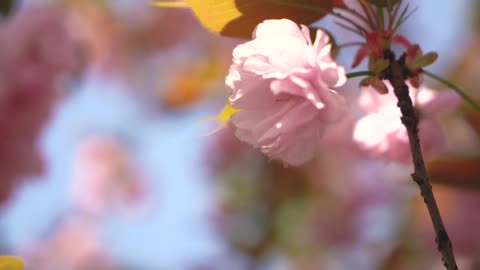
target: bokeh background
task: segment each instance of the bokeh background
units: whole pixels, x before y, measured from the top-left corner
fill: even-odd
[[[10,14],[2,17],[0,25],[0,253],[22,256],[29,270],[301,270],[319,269],[348,270],[442,269],[428,215],[415,185],[410,179],[411,166],[367,158],[361,155],[349,141],[355,113],[320,143],[317,159],[299,168],[289,168],[268,159],[235,138],[230,127],[208,136],[215,127],[214,121],[203,121],[221,109],[228,94],[223,82],[231,60],[231,51],[241,40],[220,37],[203,29],[188,9],[157,9],[145,0],[17,0]],[[480,269],[480,115],[462,103],[455,111],[439,119],[448,134],[449,149],[428,162],[441,210],[462,269]],[[449,78],[480,102],[480,2],[476,0],[423,0],[410,3],[419,8],[401,30],[405,36],[421,44],[424,51],[438,51],[440,58],[431,69]],[[355,79],[342,89],[354,101],[359,91]],[[338,57],[348,67],[352,52],[347,50]],[[353,36],[340,30],[334,34],[346,41]],[[320,24],[333,26],[328,19]],[[435,82],[426,81],[432,87],[439,86]]]

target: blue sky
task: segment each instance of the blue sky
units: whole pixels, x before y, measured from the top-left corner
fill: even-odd
[[[83,136],[93,132],[110,132],[126,139],[131,146],[137,159],[141,162],[149,181],[152,196],[151,210],[146,216],[134,219],[123,216],[115,216],[105,222],[103,228],[104,238],[112,253],[129,262],[146,266],[167,266],[172,269],[191,260],[202,258],[217,250],[219,246],[206,222],[206,215],[213,197],[205,185],[207,175],[203,166],[203,153],[205,126],[197,123],[198,119],[207,112],[195,108],[187,113],[178,113],[173,116],[155,116],[137,104],[122,88],[119,83],[93,80],[77,88],[73,95],[60,106],[47,129],[42,143],[45,150],[50,171],[46,177],[21,189],[12,203],[3,214],[2,224],[13,247],[19,247],[44,232],[55,222],[57,217],[69,210],[69,190],[73,149]]]

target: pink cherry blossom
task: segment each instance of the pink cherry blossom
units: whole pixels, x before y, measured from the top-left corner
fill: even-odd
[[[406,163],[410,162],[411,158],[408,136],[405,128],[401,122],[401,113],[396,104],[397,98],[393,92],[393,88],[389,82],[384,81],[388,88],[389,93],[384,95],[380,95],[371,87],[364,87],[358,101],[361,110],[366,113],[355,125],[354,130],[353,137],[360,147],[366,153],[374,157],[379,157],[389,161],[396,161]],[[415,106],[420,113],[419,134],[423,151],[426,156],[444,150],[446,146],[446,139],[441,127],[431,116],[435,113],[447,112],[453,109],[459,101],[459,97],[452,91],[446,91],[436,92],[430,89],[423,87],[418,89],[413,87],[408,83],[410,91],[410,95]]]
[[[225,82],[232,91],[229,100],[232,106],[240,110],[232,116],[231,120],[236,128],[236,136],[241,140],[247,142],[271,158],[280,160],[291,165],[301,165],[314,157],[317,142],[329,125],[339,121],[347,110],[346,99],[331,88],[343,85],[346,80],[344,68],[337,65],[330,56],[331,47],[327,34],[318,29],[315,41],[312,45],[308,28],[303,25],[299,26],[290,20],[283,19],[279,20],[267,20],[257,26],[253,34],[253,40],[237,46],[233,52],[233,63]]]
[[[59,81],[72,68],[74,52],[72,44],[65,25],[65,21],[62,14],[54,10],[46,8],[25,8],[18,11],[0,24],[0,168],[0,179],[2,179],[2,185],[0,189],[0,203],[7,199],[22,177],[37,174],[42,171],[42,162],[37,150],[36,141],[60,94]]]
[[[107,252],[106,247],[101,241],[95,225],[86,220],[75,217],[69,217],[58,226],[54,232],[45,239],[30,243],[25,247],[20,250],[20,254],[26,263],[26,269],[32,269],[55,270],[59,269],[78,270],[90,269],[93,270],[111,270],[118,269],[115,265],[111,257]]]
[[[136,207],[145,207],[147,190],[146,185],[141,176],[138,166],[129,155],[127,150],[123,144],[115,138],[107,135],[96,135],[88,138],[82,142],[78,149],[73,170],[73,183],[72,196],[73,202],[76,208],[86,214],[93,216],[100,216],[105,215],[117,210],[125,210],[127,209],[142,210]]]

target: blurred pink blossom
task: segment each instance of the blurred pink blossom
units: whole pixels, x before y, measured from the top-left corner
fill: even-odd
[[[480,220],[479,216],[474,214],[480,207],[480,198],[477,193],[470,191],[461,191],[453,191],[455,197],[447,201],[447,203],[452,205],[451,210],[445,218],[448,225],[450,235],[455,244],[455,252],[460,256],[468,257],[475,260],[480,264],[480,259],[477,254],[480,254],[480,236],[478,233],[478,229],[480,225]]]
[[[88,138],[78,147],[73,170],[73,182],[72,199],[75,206],[84,213],[94,216],[101,216],[119,210],[131,209],[138,210],[145,206],[146,201],[147,187],[141,176],[139,169],[135,163],[130,157],[124,145],[119,141],[113,137],[105,135],[96,135]]]
[[[396,161],[406,163],[411,160],[408,136],[405,128],[401,122],[401,113],[396,104],[397,100],[393,92],[393,88],[389,82],[385,81],[390,93],[383,95],[379,95],[372,87],[367,87],[363,88],[358,103],[362,111],[366,113],[355,125],[353,137],[363,151],[374,157],[379,157],[389,161]],[[422,150],[426,156],[444,150],[446,146],[446,139],[441,127],[431,116],[436,113],[447,112],[453,109],[459,101],[459,97],[452,91],[446,91],[436,92],[430,89],[424,87],[417,89],[408,84],[410,91],[410,96],[416,108],[420,113],[419,134],[422,145]]]
[[[101,241],[97,233],[94,225],[82,219],[76,218],[69,218],[62,223],[48,238],[32,243],[20,252],[22,257],[26,262],[26,269],[57,270],[111,270],[116,269],[112,260]]]
[[[64,23],[63,15],[54,10],[46,8],[26,8],[19,11],[6,21],[0,24],[0,131],[0,179],[2,179],[2,187],[0,191],[0,203],[7,199],[13,188],[19,181],[21,177],[40,173],[42,169],[42,162],[36,148],[36,141],[43,126],[48,119],[59,94],[59,80],[72,68],[74,60],[74,53],[72,44]]]
[[[339,121],[347,110],[346,99],[330,88],[343,85],[346,80],[345,71],[331,59],[329,39],[326,33],[318,29],[315,41],[312,45],[308,28],[303,25],[299,26],[290,20],[267,20],[257,26],[253,34],[253,40],[236,47],[233,52],[233,62],[225,83],[232,91],[229,102],[240,111],[232,116],[232,122],[237,129],[235,134],[240,140],[245,141],[257,148],[272,159],[278,159],[290,165],[301,165],[314,157],[316,144],[330,124]]]
[[[213,172],[217,172],[220,170],[229,168],[231,166],[235,166],[239,167],[248,162],[255,159],[260,156],[258,152],[254,150],[247,144],[238,140],[235,136],[235,128],[230,122],[226,128],[215,134],[212,138],[206,150],[205,157],[206,155],[206,164]]]

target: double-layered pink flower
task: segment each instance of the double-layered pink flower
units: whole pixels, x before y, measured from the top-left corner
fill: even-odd
[[[401,113],[398,107],[396,106],[397,100],[393,92],[393,88],[389,82],[384,81],[389,91],[388,94],[380,95],[371,87],[364,87],[358,101],[360,107],[366,114],[355,124],[353,138],[358,144],[369,156],[382,158],[388,161],[394,161],[406,163],[410,162],[411,158],[408,135],[406,129],[401,122]],[[447,112],[455,107],[459,101],[459,97],[452,91],[441,91],[439,92],[423,87],[416,89],[408,83],[410,95],[415,107],[420,114],[419,133],[423,152],[426,156],[444,150],[446,145],[446,139],[441,127],[431,116],[437,113]]]
[[[272,159],[277,159],[291,165],[301,165],[314,157],[316,144],[330,124],[337,122],[343,117],[347,110],[346,99],[333,89],[344,84],[346,80],[344,68],[335,64],[330,55],[331,49],[328,34],[318,29],[315,41],[311,42],[309,30],[306,26],[297,24],[287,19],[280,20],[267,20],[257,26],[253,34],[253,40],[236,47],[233,52],[233,62],[226,80],[227,85],[232,91],[228,102],[239,111],[232,116],[231,120],[236,128],[236,135],[239,139],[247,142],[260,150]]]

